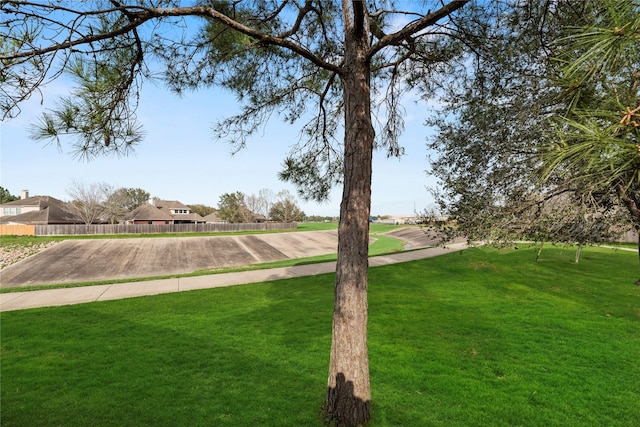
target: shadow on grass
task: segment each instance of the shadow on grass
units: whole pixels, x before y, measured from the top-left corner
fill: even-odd
[[[33,311],[17,312],[3,315],[2,426],[75,425],[275,425],[290,426],[307,425],[315,418],[321,426],[318,414],[324,387],[325,370],[313,365],[315,360],[323,360],[313,349],[325,349],[325,336],[317,331],[314,323],[303,318],[293,319],[295,308],[286,303],[277,303],[283,311],[263,309],[274,305],[267,288],[248,293],[253,300],[248,306],[231,299],[228,293],[219,300],[220,292],[202,292],[194,305],[192,291],[186,299],[178,295],[147,298],[141,312],[139,302],[127,300]],[[37,312],[38,323],[20,321],[22,316],[32,317]],[[309,409],[291,411],[291,407]]]

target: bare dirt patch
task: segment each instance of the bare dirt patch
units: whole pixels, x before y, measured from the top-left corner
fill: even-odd
[[[18,244],[12,244],[0,246],[0,271],[6,267],[53,246],[59,242],[53,241],[49,241],[42,243],[33,243],[28,245]]]

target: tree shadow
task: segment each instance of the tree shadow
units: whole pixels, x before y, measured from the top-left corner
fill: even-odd
[[[336,375],[336,383],[335,387],[328,387],[327,398],[323,414],[323,419],[327,425],[338,427],[352,427],[361,426],[367,423],[370,418],[370,400],[365,401],[354,395],[354,389],[353,382],[347,381],[344,374],[341,372]]]

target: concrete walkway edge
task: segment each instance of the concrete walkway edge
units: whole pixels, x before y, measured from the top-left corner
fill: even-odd
[[[199,276],[90,286],[43,290],[16,292],[0,294],[0,312],[43,307],[50,307],[137,297],[245,284],[255,283],[335,272],[336,262],[320,263],[270,269],[216,274]],[[369,267],[375,267],[422,259],[462,250],[468,247],[465,243],[456,243],[443,247],[434,247],[374,257],[369,258]]]

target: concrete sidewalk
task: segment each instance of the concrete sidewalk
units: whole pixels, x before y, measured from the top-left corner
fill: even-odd
[[[42,307],[49,307],[119,299],[161,294],[269,281],[335,272],[336,262],[321,263],[271,269],[217,274],[201,276],[91,286],[57,289],[17,292],[0,294],[0,312]],[[436,247],[369,258],[369,267],[374,267],[422,259],[462,250],[467,247],[466,243],[455,243],[445,247]]]

